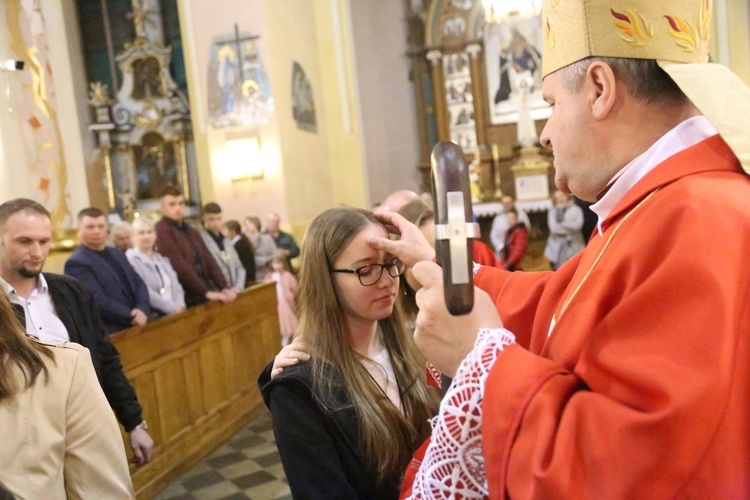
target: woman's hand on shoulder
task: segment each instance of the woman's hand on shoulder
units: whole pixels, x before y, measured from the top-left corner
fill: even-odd
[[[295,337],[291,343],[281,349],[281,350],[274,359],[274,361],[271,372],[271,379],[273,379],[281,373],[285,367],[296,365],[300,360],[305,361],[310,360],[309,348],[302,337]]]

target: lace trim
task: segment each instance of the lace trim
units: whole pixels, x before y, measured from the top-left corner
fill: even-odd
[[[507,346],[516,343],[513,334],[503,329],[480,329],[474,348],[461,363],[447,393],[441,402],[439,414],[431,420],[432,430],[431,440],[414,481],[411,498],[424,499],[461,498],[465,499],[486,498],[489,494],[486,480],[481,432],[482,404],[486,379],[499,354]]]

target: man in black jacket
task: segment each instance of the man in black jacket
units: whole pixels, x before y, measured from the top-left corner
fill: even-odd
[[[41,204],[23,198],[0,204],[0,287],[12,304],[27,332],[45,341],[73,341],[88,348],[103,391],[120,422],[128,433],[136,461],[140,466],[150,461],[154,442],[149,435],[135,391],[123,372],[118,352],[105,333],[93,295],[82,283],[71,277],[41,272],[49,252],[52,232],[49,212]]]

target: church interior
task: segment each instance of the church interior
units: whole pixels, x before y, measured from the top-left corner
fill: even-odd
[[[430,152],[439,140],[458,143],[471,169],[471,196],[485,242],[504,195],[510,195],[532,221],[524,270],[545,268],[543,252],[554,181],[551,152],[541,148],[537,139],[551,110],[541,98],[541,20],[534,12],[517,19],[492,18],[483,0],[4,0],[0,20],[0,202],[24,196],[43,204],[51,214],[54,242],[44,270],[59,274],[77,244],[76,215],[84,207],[98,207],[111,222],[159,217],[159,194],[167,185],[178,186],[185,197],[187,218],[198,222],[203,204],[219,203],[225,220],[279,213],[282,228],[301,242],[311,220],[324,210],[342,205],[372,209],[397,190],[430,193]],[[265,491],[251,480],[232,483],[237,498],[285,496],[283,481],[264,469],[282,470],[273,453],[272,433],[255,379],[280,348],[275,286],[260,282],[243,291],[232,305],[209,303],[111,335],[127,376],[137,393],[155,443],[152,462],[130,469],[137,498],[219,498],[218,490],[184,489],[191,476],[209,478],[206,488],[226,478],[205,463],[235,468],[232,478],[267,477]],[[714,0],[711,57],[750,84],[750,1]],[[259,444],[253,470],[238,470],[240,445]],[[192,470],[187,482],[178,480]]]

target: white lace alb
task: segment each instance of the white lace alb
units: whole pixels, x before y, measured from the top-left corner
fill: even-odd
[[[481,423],[482,419],[482,405],[486,379],[499,354],[507,346],[515,343],[515,335],[503,329],[481,329],[473,349],[461,363],[448,391],[442,401],[438,415],[432,419],[432,434],[430,443],[415,478],[410,499],[444,499],[448,498],[463,499],[486,498],[488,493],[482,449]]]

